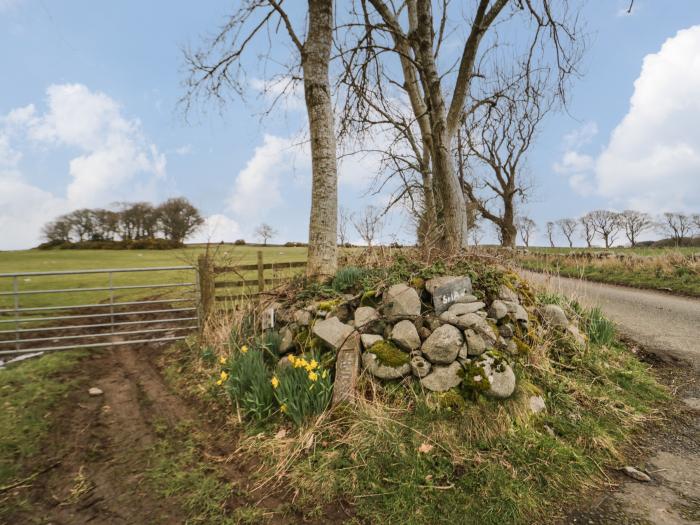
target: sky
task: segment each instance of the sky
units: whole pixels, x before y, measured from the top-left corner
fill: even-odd
[[[199,107],[185,118],[178,100],[183,96],[184,64],[182,48],[199,46],[203,37],[217,30],[234,4],[211,0],[162,2],[63,0],[0,0],[0,207],[0,250],[29,248],[39,243],[41,226],[58,215],[79,207],[106,207],[117,201],[159,201],[183,194],[201,210],[207,222],[191,241],[255,240],[254,230],[263,220],[279,231],[273,242],[304,241],[307,237],[311,179],[308,148],[302,145],[307,117],[298,92],[267,117],[264,113],[269,94],[261,93],[262,78],[249,77],[251,97],[230,100],[223,111],[213,105]],[[700,2],[696,0],[653,1],[636,0],[632,14],[626,12],[628,0],[591,0],[583,3],[582,14],[589,40],[579,78],[571,86],[568,110],[548,116],[529,155],[527,167],[536,189],[524,211],[540,225],[536,243],[544,243],[544,222],[601,208],[617,210],[632,208],[652,213],[668,211],[700,212]],[[339,202],[352,213],[369,204],[384,205],[388,196],[367,191],[379,167],[376,155],[347,158],[340,163]],[[412,240],[411,220],[396,212],[387,219],[381,240]],[[279,41],[277,52],[288,52],[287,44]]]

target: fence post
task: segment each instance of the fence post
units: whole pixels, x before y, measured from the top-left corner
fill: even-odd
[[[215,297],[215,284],[212,260],[207,255],[200,255],[198,258],[198,277],[200,297],[199,306],[199,323],[200,337],[203,332],[214,305]]]
[[[263,253],[260,249],[257,253],[257,258],[258,280],[258,292],[264,292],[264,274],[263,257]]]

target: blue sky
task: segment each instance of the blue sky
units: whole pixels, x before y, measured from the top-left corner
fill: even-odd
[[[212,0],[181,2],[0,0],[0,177],[0,249],[22,248],[37,244],[41,223],[74,206],[106,206],[117,200],[158,200],[177,195],[187,195],[211,220],[198,239],[253,239],[253,229],[264,220],[280,231],[276,241],[306,240],[310,177],[307,157],[289,152],[305,124],[304,109],[294,102],[268,120],[261,117],[262,100],[232,101],[222,116],[216,108],[192,114],[186,123],[176,105],[183,93],[182,46],[199,44],[201,36],[217,29],[230,7]],[[550,115],[530,153],[529,170],[538,187],[526,212],[543,226],[547,220],[575,216],[598,207],[621,209],[631,206],[653,213],[672,209],[700,212],[700,43],[700,3],[696,0],[653,1],[636,0],[633,14],[624,14],[628,0],[595,0],[584,3],[583,14],[591,40],[582,67],[585,76],[573,85],[569,114]],[[365,195],[375,165],[372,158],[346,162],[341,171],[340,204],[353,211],[384,197]],[[408,221],[397,214],[385,226],[383,238],[411,238]]]

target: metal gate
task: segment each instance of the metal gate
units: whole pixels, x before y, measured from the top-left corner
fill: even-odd
[[[198,327],[198,277],[193,265],[143,268],[79,270],[69,271],[0,273],[0,355],[22,354],[80,348],[89,348],[181,340]],[[59,285],[42,290],[42,281],[58,281]],[[145,283],[141,277],[144,272],[150,272]],[[77,286],[61,286],[64,282]],[[52,297],[60,298],[54,304]]]

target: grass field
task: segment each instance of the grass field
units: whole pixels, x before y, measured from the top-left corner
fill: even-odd
[[[697,247],[669,248],[645,248],[616,248],[611,250],[574,248],[530,248],[529,253],[517,255],[517,263],[526,269],[557,274],[568,277],[581,278],[593,281],[643,288],[655,289],[693,296],[700,296],[700,262],[693,255],[700,252]],[[612,256],[604,256],[604,252],[612,253]]]
[[[196,265],[198,256],[206,252],[204,245],[174,250],[29,250],[0,252],[0,273],[132,268]],[[252,246],[219,245],[213,249],[217,263],[227,266],[256,263],[258,250],[262,250],[265,263],[305,261],[307,251],[306,247]],[[105,287],[109,285],[109,275],[101,273],[82,275],[34,276],[22,276],[18,278],[19,291],[47,290],[53,289]],[[59,304],[64,305],[91,304],[106,300],[109,296],[107,291],[91,292],[69,292],[20,296],[20,307],[39,307]],[[113,273],[113,286],[128,286],[160,283],[195,282],[195,273],[192,269],[181,271],[125,273]],[[183,293],[185,288],[144,289],[116,291],[115,300],[128,300],[138,297],[155,295],[169,297]],[[0,292],[11,292],[13,288],[13,278],[0,277]],[[4,294],[0,299],[0,309],[12,308],[13,296]],[[257,272],[245,272],[243,277],[252,278]]]

